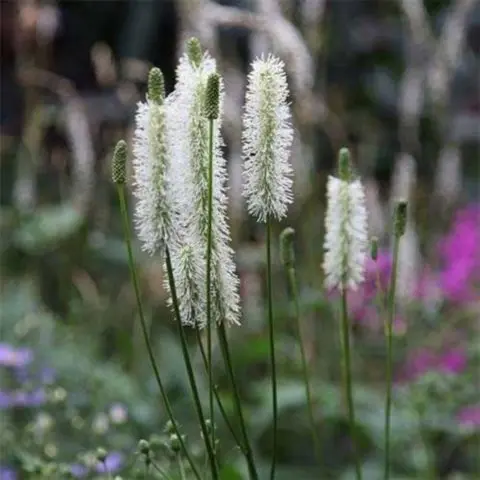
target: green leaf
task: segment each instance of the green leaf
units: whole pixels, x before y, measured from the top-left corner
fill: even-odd
[[[16,246],[27,253],[34,254],[44,253],[56,249],[62,242],[71,237],[81,228],[84,218],[74,206],[70,204],[61,204],[63,205],[48,206],[42,207],[26,219],[14,233],[13,237],[13,241]]]

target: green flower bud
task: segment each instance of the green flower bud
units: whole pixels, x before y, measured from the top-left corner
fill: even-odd
[[[107,457],[107,451],[103,448],[98,448],[96,452],[96,457],[99,462],[105,462],[105,461]]]
[[[114,151],[112,162],[112,178],[114,183],[121,185],[125,184],[126,176],[127,145],[124,140],[120,140],[117,144]]]
[[[407,203],[404,199],[400,201],[398,201],[395,207],[394,218],[394,232],[395,236],[400,237],[404,235],[406,229],[407,217]]]
[[[375,235],[371,240],[371,250],[370,255],[371,253],[371,258],[375,261],[377,260],[378,256],[378,239]]]
[[[160,105],[164,103],[163,102],[165,97],[165,91],[164,78],[162,73],[159,68],[154,67],[150,70],[148,80],[148,98],[153,102]]]
[[[340,149],[338,159],[338,167],[339,177],[341,180],[349,182],[351,178],[352,169],[351,168],[351,161],[349,149],[345,147]]]
[[[170,434],[175,432],[175,429],[172,421],[170,420],[168,420],[165,425],[164,430],[165,433]]]
[[[280,237],[280,252],[281,260],[285,268],[294,268],[295,264],[295,255],[293,242],[295,233],[294,228],[288,227],[281,232]]]
[[[192,66],[197,67],[200,65],[203,56],[202,49],[201,45],[198,39],[193,37],[187,41],[187,45],[186,49],[188,58]]]
[[[181,447],[181,445],[179,437],[175,434],[171,434],[169,439],[169,443],[171,448],[174,453],[178,453],[180,451]]]
[[[138,449],[141,454],[148,456],[150,452],[150,445],[148,441],[144,439],[141,439],[138,444]]]
[[[220,87],[220,77],[216,72],[208,76],[205,96],[205,100],[204,113],[205,117],[211,120],[217,119],[219,115]]]

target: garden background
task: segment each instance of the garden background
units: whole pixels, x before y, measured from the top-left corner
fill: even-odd
[[[164,428],[167,418],[147,359],[130,281],[118,205],[109,171],[113,147],[120,138],[130,138],[136,102],[144,97],[149,66],[159,66],[165,75],[168,94],[174,87],[176,65],[186,39],[195,35],[216,58],[226,87],[224,131],[230,178],[230,222],[242,292],[243,326],[228,329],[236,375],[257,460],[268,468],[272,417],[265,296],[264,230],[248,219],[241,195],[241,115],[249,63],[263,53],[274,52],[285,62],[290,87],[295,135],[292,156],[295,198],[287,220],[276,226],[275,238],[285,226],[293,226],[305,345],[314,393],[316,426],[321,442],[320,463],[316,457],[310,437],[299,350],[287,285],[275,243],[274,284],[276,339],[279,380],[280,435],[277,479],[353,478],[353,457],[341,384],[338,332],[338,298],[324,289],[322,268],[326,177],[334,170],[337,149],[347,145],[366,190],[370,233],[381,240],[378,262],[368,261],[366,283],[350,299],[357,422],[365,479],[382,478],[385,377],[385,341],[377,301],[377,270],[384,289],[389,278],[393,199],[403,197],[409,200],[409,222],[401,245],[394,350],[395,387],[392,427],[392,479],[478,479],[480,415],[479,390],[480,346],[480,2],[473,0],[135,0],[83,1],[1,0],[1,9],[0,380],[0,478],[107,478],[104,469],[127,478],[149,478],[136,445],[141,438],[149,439],[159,463],[168,465],[172,458]],[[147,257],[136,244],[136,255],[152,341],[174,410],[194,452],[204,454],[172,314],[167,307],[161,259]],[[223,421],[217,415],[223,476],[227,480],[246,478],[244,464]],[[236,426],[231,391],[218,347],[214,346],[215,382],[228,415]],[[206,403],[208,384],[192,329],[189,334],[196,373]],[[97,460],[98,447],[108,452],[104,464]]]

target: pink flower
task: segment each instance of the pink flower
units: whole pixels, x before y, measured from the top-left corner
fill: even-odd
[[[465,351],[459,348],[454,348],[442,353],[438,353],[427,349],[423,349],[413,354],[407,361],[399,378],[405,381],[412,381],[424,374],[430,371],[435,371],[448,374],[460,374],[466,369],[468,360]]]
[[[480,427],[480,405],[472,405],[463,408],[458,412],[456,417],[459,424],[466,427],[472,427],[476,428]]]

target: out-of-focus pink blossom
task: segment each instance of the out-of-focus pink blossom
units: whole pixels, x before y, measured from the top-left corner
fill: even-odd
[[[400,380],[407,381],[411,381],[430,371],[435,371],[448,374],[461,374],[467,367],[468,359],[465,351],[460,348],[453,348],[441,353],[425,349],[418,351],[409,357],[400,375]]]
[[[460,211],[456,215],[450,233],[439,243],[439,251],[442,267],[439,276],[440,284],[443,294],[447,300],[455,303],[468,302],[478,298],[478,285],[480,281],[480,205],[472,205]]]
[[[468,427],[480,428],[480,405],[472,405],[463,408],[458,412],[457,416],[457,420],[459,424],[463,426]]]

